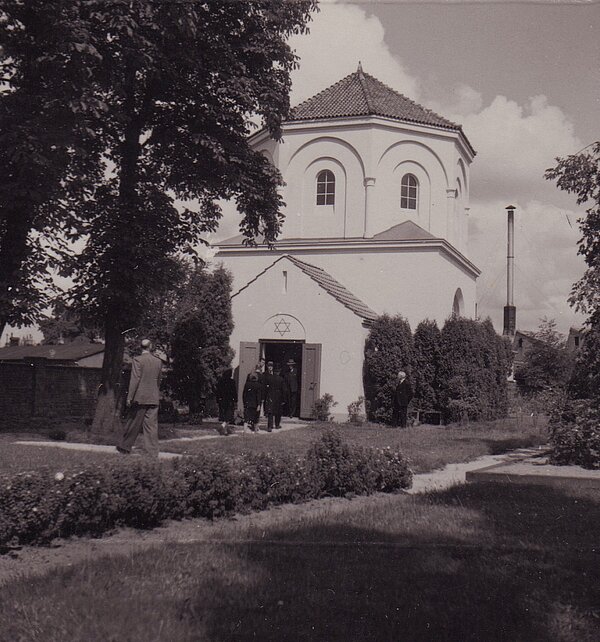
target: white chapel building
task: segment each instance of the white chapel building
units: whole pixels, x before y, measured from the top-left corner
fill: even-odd
[[[273,250],[263,245],[244,247],[242,235],[220,242],[215,258],[233,273],[232,305],[235,328],[231,338],[240,393],[250,371],[262,356],[283,365],[292,357],[300,370],[301,417],[310,417],[314,400],[328,392],[338,404],[333,411],[341,420],[347,416],[347,406],[363,394],[363,348],[372,321],[383,313],[405,316],[413,330],[425,317],[442,324],[452,314],[475,316],[477,268],[468,258],[469,167],[476,153],[460,126],[419,105],[362,71],[360,64],[357,71],[294,108],[283,126],[283,141],[275,142],[264,129],[253,135],[251,143],[276,165],[284,178],[285,223]]]

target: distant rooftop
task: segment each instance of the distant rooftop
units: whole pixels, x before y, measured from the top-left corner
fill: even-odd
[[[30,345],[16,346],[12,346],[0,348],[0,361],[12,360],[10,361],[32,358],[45,358],[54,360],[74,362],[80,359],[94,355],[104,351],[105,347],[102,343],[85,343],[75,342],[61,345],[42,345],[36,346]]]

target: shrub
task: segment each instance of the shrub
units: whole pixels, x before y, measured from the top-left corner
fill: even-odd
[[[441,333],[436,322],[425,319],[417,327],[414,334],[414,355],[412,380],[414,384],[414,402],[420,410],[437,410],[439,406],[439,372],[441,352]]]
[[[553,464],[564,465],[574,464],[590,469],[600,469],[600,413],[596,405],[587,400],[572,400],[565,403],[561,409],[557,410],[552,414],[549,426],[550,430],[550,440],[552,447],[551,460]]]
[[[0,546],[10,543],[46,543],[55,538],[86,534],[99,535],[117,526],[152,528],[164,520],[188,517],[218,518],[237,511],[260,510],[272,505],[305,501],[319,497],[370,493],[378,491],[391,492],[410,487],[412,476],[402,453],[348,447],[334,431],[324,434],[321,440],[311,446],[306,456],[302,458],[267,453],[229,457],[219,454],[207,454],[178,459],[164,466],[154,462],[125,460],[102,466],[89,466],[79,470],[55,473],[40,471],[0,477]]]
[[[439,376],[439,404],[445,421],[484,420],[499,418],[505,416],[508,408],[507,389],[507,377],[510,370],[512,354],[506,341],[495,332],[489,319],[482,323],[474,320],[458,317],[454,317],[447,320],[441,332],[441,347]]]
[[[529,346],[524,355],[524,361],[515,373],[515,378],[519,391],[523,396],[530,397],[553,390],[565,389],[573,373],[574,359],[572,353],[566,349],[563,337],[555,330],[556,323],[552,320],[543,319]]]
[[[320,480],[321,494],[332,496],[345,496],[349,494],[368,494],[381,490],[390,491],[410,487],[412,481],[412,474],[404,457],[398,452],[394,458],[384,451],[371,449],[351,448],[342,441],[340,434],[336,431],[327,431],[320,440],[311,446],[307,455],[307,461],[314,476]]]
[[[323,396],[316,400],[313,406],[312,413],[314,418],[320,421],[331,421],[333,418],[330,412],[333,407],[337,405],[337,402],[335,402],[332,395],[325,393]]]
[[[360,396],[357,400],[349,404],[347,408],[348,412],[348,423],[356,425],[361,425],[365,422],[366,418],[366,412],[362,412],[365,410],[365,400],[363,396]]]
[[[407,321],[400,316],[393,316],[383,315],[374,321],[365,344],[364,379],[365,395],[368,406],[368,418],[375,421],[390,423],[392,418],[392,406],[393,392],[396,384],[398,370],[404,370],[410,379],[414,355],[414,346],[410,327]]]

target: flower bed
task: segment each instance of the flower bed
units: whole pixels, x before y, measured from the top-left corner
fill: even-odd
[[[117,526],[152,528],[165,519],[181,519],[187,517],[205,517],[211,519],[241,511],[257,510],[284,503],[299,502],[326,496],[347,496],[377,492],[391,492],[411,487],[412,474],[403,455],[398,452],[352,447],[344,443],[338,433],[329,430],[301,457],[267,453],[230,457],[213,453],[178,459],[166,465],[129,459],[103,466],[90,466],[76,471],[51,473],[44,471],[0,476],[0,544],[44,544],[57,537],[88,534],[99,535]]]

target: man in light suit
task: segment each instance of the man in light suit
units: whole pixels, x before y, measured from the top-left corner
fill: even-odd
[[[127,406],[129,410],[129,415],[121,442],[117,449],[121,454],[130,454],[132,448],[141,429],[143,429],[144,449],[146,455],[158,459],[158,423],[159,389],[162,367],[162,363],[160,359],[151,353],[152,345],[151,340],[145,339],[141,341],[142,353],[132,360],[132,368],[127,399]]]

